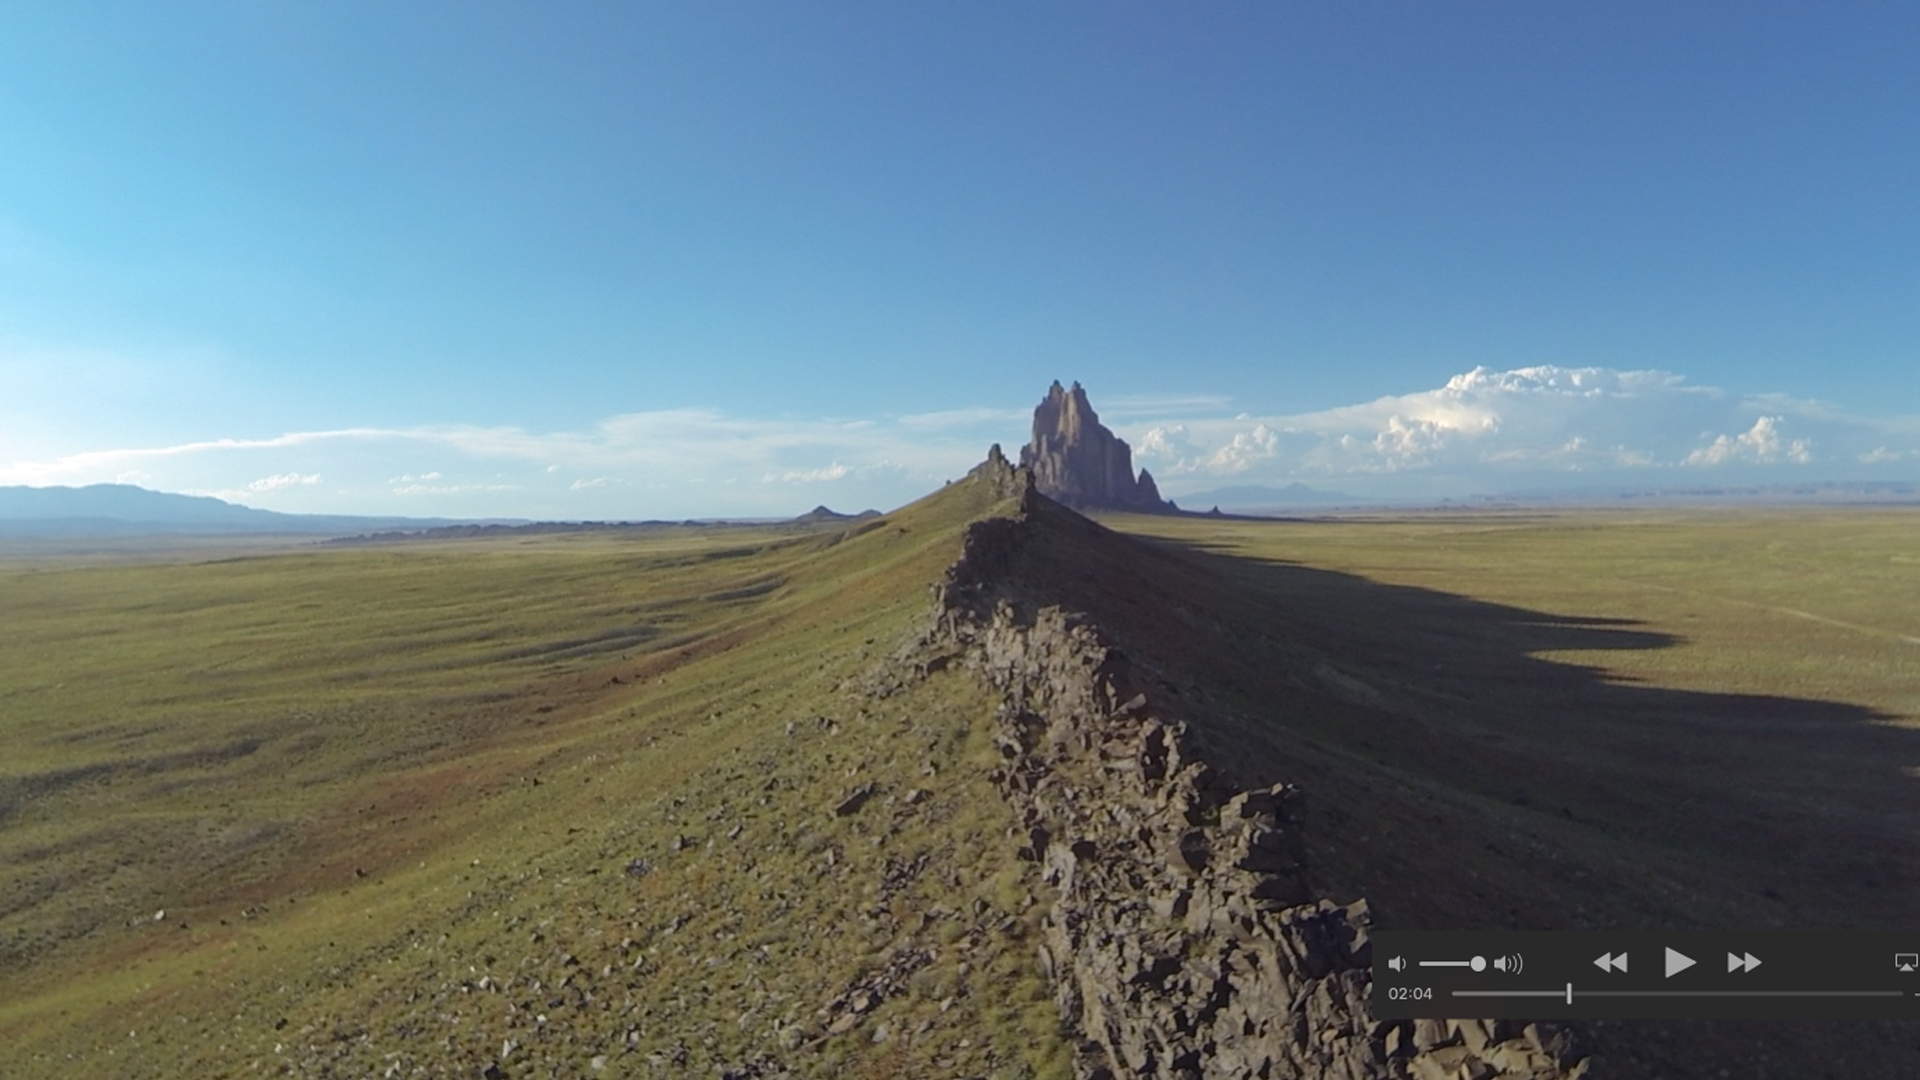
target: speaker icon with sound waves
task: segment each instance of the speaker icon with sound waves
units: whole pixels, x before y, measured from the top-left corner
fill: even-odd
[[[1522,954],[1513,954],[1494,958],[1492,965],[1495,969],[1510,974],[1520,974],[1524,967],[1524,960]]]

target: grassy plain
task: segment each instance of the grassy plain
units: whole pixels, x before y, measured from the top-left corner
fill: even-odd
[[[1920,800],[1920,512],[1910,510],[1418,515],[1269,522],[1120,518],[1108,522],[1202,560],[1236,587],[1221,599],[1274,650],[1269,668],[1349,705],[1315,740],[1458,797],[1500,800],[1527,817],[1590,819],[1636,858],[1669,852],[1681,877],[1729,877],[1778,909],[1753,908],[1725,887],[1682,887],[1635,918],[1671,925],[1916,925],[1920,867],[1907,823]],[[1405,918],[1458,919],[1426,889]],[[1383,888],[1378,860],[1353,867],[1376,895]],[[1294,730],[1309,731],[1311,708],[1294,711]],[[1583,905],[1572,905],[1559,917],[1577,926]],[[1627,914],[1595,908],[1592,919]]]
[[[991,713],[979,691],[958,675],[936,677],[879,707],[849,689],[926,615],[927,586],[958,553],[959,526],[989,504],[962,494],[871,528],[707,528],[306,551],[200,563],[16,564],[0,580],[0,895],[0,1037],[8,1076],[477,1075],[489,1064],[514,1076],[714,1074],[772,1046],[844,1075],[1058,1075],[1066,1050],[1026,937],[1037,916],[1004,832],[1012,822],[979,768]],[[829,1035],[861,986],[884,999]],[[835,807],[866,784],[871,804],[842,816]]]
[[[1226,628],[1213,651],[1238,660],[1208,678],[1250,716],[1285,718],[1248,727],[1310,795],[1309,849],[1318,884],[1336,895],[1367,895],[1385,926],[1542,928],[1920,928],[1920,548],[1920,511],[1908,509],[1429,514],[1266,522],[1121,517],[1107,520],[1231,581],[1207,606]],[[1920,1030],[1912,1026],[1723,1024],[1602,1026],[1599,1045],[1621,1075],[1906,1076],[1920,1071]]]
[[[957,554],[963,523],[994,508],[987,494],[959,485],[873,524],[813,528],[692,528],[139,560],[117,551],[75,562],[37,553],[0,566],[0,1038],[19,1076],[472,1076],[715,1075],[770,1051],[807,1076],[1059,1076],[1068,1051],[1034,959],[1035,883],[1006,835],[1014,823],[987,779],[991,704],[963,671],[941,673],[883,700],[858,689],[925,617],[929,586]],[[1338,900],[1366,896],[1390,926],[1918,926],[1920,782],[1920,512],[1877,510],[1435,515],[1269,522],[1119,517],[1106,522],[1147,542],[1058,528],[1031,558],[1057,601],[1086,609],[1195,707],[1235,718],[1210,734],[1252,780],[1298,782],[1308,793],[1315,885]],[[1603,1030],[1604,1049],[1635,1075],[1897,1075],[1920,1056],[1899,1029],[1716,1026],[1718,1061],[1699,1058],[1699,1028]]]

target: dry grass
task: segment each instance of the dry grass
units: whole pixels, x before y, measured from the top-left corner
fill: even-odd
[[[961,525],[995,507],[963,485],[869,526],[818,530],[680,529],[194,558],[16,559],[0,571],[0,1002],[7,1076],[471,1076],[496,1063],[510,1076],[707,1075],[769,1055],[813,1076],[1066,1076],[1067,1049],[1034,958],[1035,884],[1008,841],[1009,812],[984,778],[990,703],[962,673],[943,673],[881,701],[853,689],[925,616],[929,585],[957,553]],[[1292,780],[1307,789],[1317,884],[1340,900],[1365,894],[1393,926],[1912,926],[1920,865],[1913,834],[1920,697],[1920,514],[1828,513],[1473,515],[1273,523],[1117,518],[1144,548],[1060,516],[1026,568],[1053,600],[1086,609],[1199,710],[1231,718],[1206,734],[1248,780]],[[1710,1075],[1718,1065],[1770,1061],[1741,1075],[1910,1075],[1917,1056],[1899,1029],[1714,1026],[1715,1065],[1684,1056],[1702,1032],[1628,1027],[1599,1035],[1629,1074]],[[886,990],[835,1031],[860,990]],[[873,796],[844,816],[834,806],[864,784]]]
[[[1407,927],[1920,929],[1920,676],[1920,512],[1880,510],[1430,515],[1284,522],[1124,518],[1109,523],[1154,540],[1164,554],[1152,582],[1178,582],[1173,596],[1153,597],[1151,581],[1116,590],[1121,568],[1103,572],[1102,592],[1125,592],[1192,622],[1146,618],[1110,601],[1105,618],[1147,655],[1166,657],[1178,681],[1215,689],[1219,702],[1245,718],[1234,760],[1300,784],[1310,795],[1309,853],[1319,884],[1340,897],[1366,895],[1383,925]],[[1920,1071],[1920,1036],[1911,1025],[1610,1025],[1596,1036],[1623,1075],[1907,1075]]]
[[[217,562],[24,568],[1,579],[0,692],[9,757],[0,778],[0,926],[10,977],[0,996],[0,1038],[21,1075],[473,1075],[492,1062],[516,1076],[707,1074],[768,1054],[794,1058],[807,1075],[1061,1075],[1066,1051],[1033,959],[1034,907],[1002,906],[1023,869],[1003,839],[1011,821],[979,768],[991,710],[963,677],[939,676],[879,705],[848,688],[924,618],[928,585],[957,554],[958,526],[989,505],[961,492],[869,527],[807,531],[705,529],[304,552]],[[891,965],[907,968],[847,1030],[829,1035],[827,1005]],[[857,814],[833,813],[842,796],[865,783],[876,793]]]

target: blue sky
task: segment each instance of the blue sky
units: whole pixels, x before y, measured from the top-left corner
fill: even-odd
[[[295,511],[647,518],[897,505],[967,468],[991,441],[1022,442],[1027,412],[1053,378],[1078,379],[1170,492],[1293,480],[1356,493],[1422,499],[1574,481],[1660,486],[1825,478],[1920,479],[1920,65],[1920,10],[1902,3],[1415,3],[191,4],[0,7],[0,483],[133,482]]]

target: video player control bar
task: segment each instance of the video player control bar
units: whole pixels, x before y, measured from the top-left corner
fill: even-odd
[[[1380,1019],[1463,1017],[1534,1019],[1577,1018],[1920,1018],[1920,932],[1707,932],[1493,931],[1441,932],[1381,930],[1372,934],[1373,1007]]]

